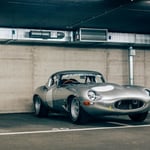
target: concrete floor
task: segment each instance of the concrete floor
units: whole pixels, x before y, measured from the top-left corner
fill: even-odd
[[[146,121],[142,123],[136,123],[129,120],[127,116],[122,116],[104,117],[98,120],[92,120],[85,125],[75,125],[71,123],[65,116],[55,115],[51,115],[47,118],[37,118],[32,114],[0,114],[0,149],[3,150],[64,150],[85,150],[83,149],[90,150],[99,150],[97,149],[106,150],[130,150],[128,149],[136,150],[149,150],[149,146],[150,140],[149,136],[150,130],[150,113]]]

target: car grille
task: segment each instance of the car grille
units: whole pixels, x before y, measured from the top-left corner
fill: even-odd
[[[117,101],[115,104],[115,108],[123,110],[127,110],[136,109],[142,107],[143,107],[144,103],[143,101],[139,100],[119,100],[121,101]]]

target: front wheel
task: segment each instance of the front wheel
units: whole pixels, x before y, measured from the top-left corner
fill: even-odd
[[[83,109],[80,105],[80,102],[77,97],[75,97],[70,101],[69,106],[69,116],[72,122],[76,124],[83,124],[87,122],[88,120],[87,115]]]
[[[44,104],[40,98],[40,97],[37,96],[34,100],[34,111],[36,116],[39,117],[47,117],[48,115],[48,109]]]
[[[130,119],[136,122],[141,122],[145,120],[148,114],[148,110],[147,112],[135,114],[130,114],[129,117]]]

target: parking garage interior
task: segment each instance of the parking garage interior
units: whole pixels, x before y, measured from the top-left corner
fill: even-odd
[[[75,69],[80,69],[93,70],[101,72],[107,81],[120,84],[132,84],[150,87],[150,14],[150,1],[146,0],[64,0],[2,0],[0,3],[0,96],[0,113],[33,112],[32,97],[35,88],[46,83],[49,76],[56,71]]]

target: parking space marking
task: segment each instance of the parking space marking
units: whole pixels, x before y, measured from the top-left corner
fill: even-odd
[[[110,122],[106,122],[114,125],[124,126],[128,126],[129,124],[122,123],[109,121]]]
[[[19,135],[32,134],[36,134],[51,133],[66,132],[70,132],[85,131],[89,131],[100,130],[104,130],[119,129],[134,128],[149,127],[150,127],[150,123],[149,125],[129,125],[125,126],[113,127],[105,127],[89,128],[83,128],[77,129],[61,128],[55,128],[50,130],[36,131],[30,131],[14,132],[6,132],[0,133],[0,136],[11,135]]]

